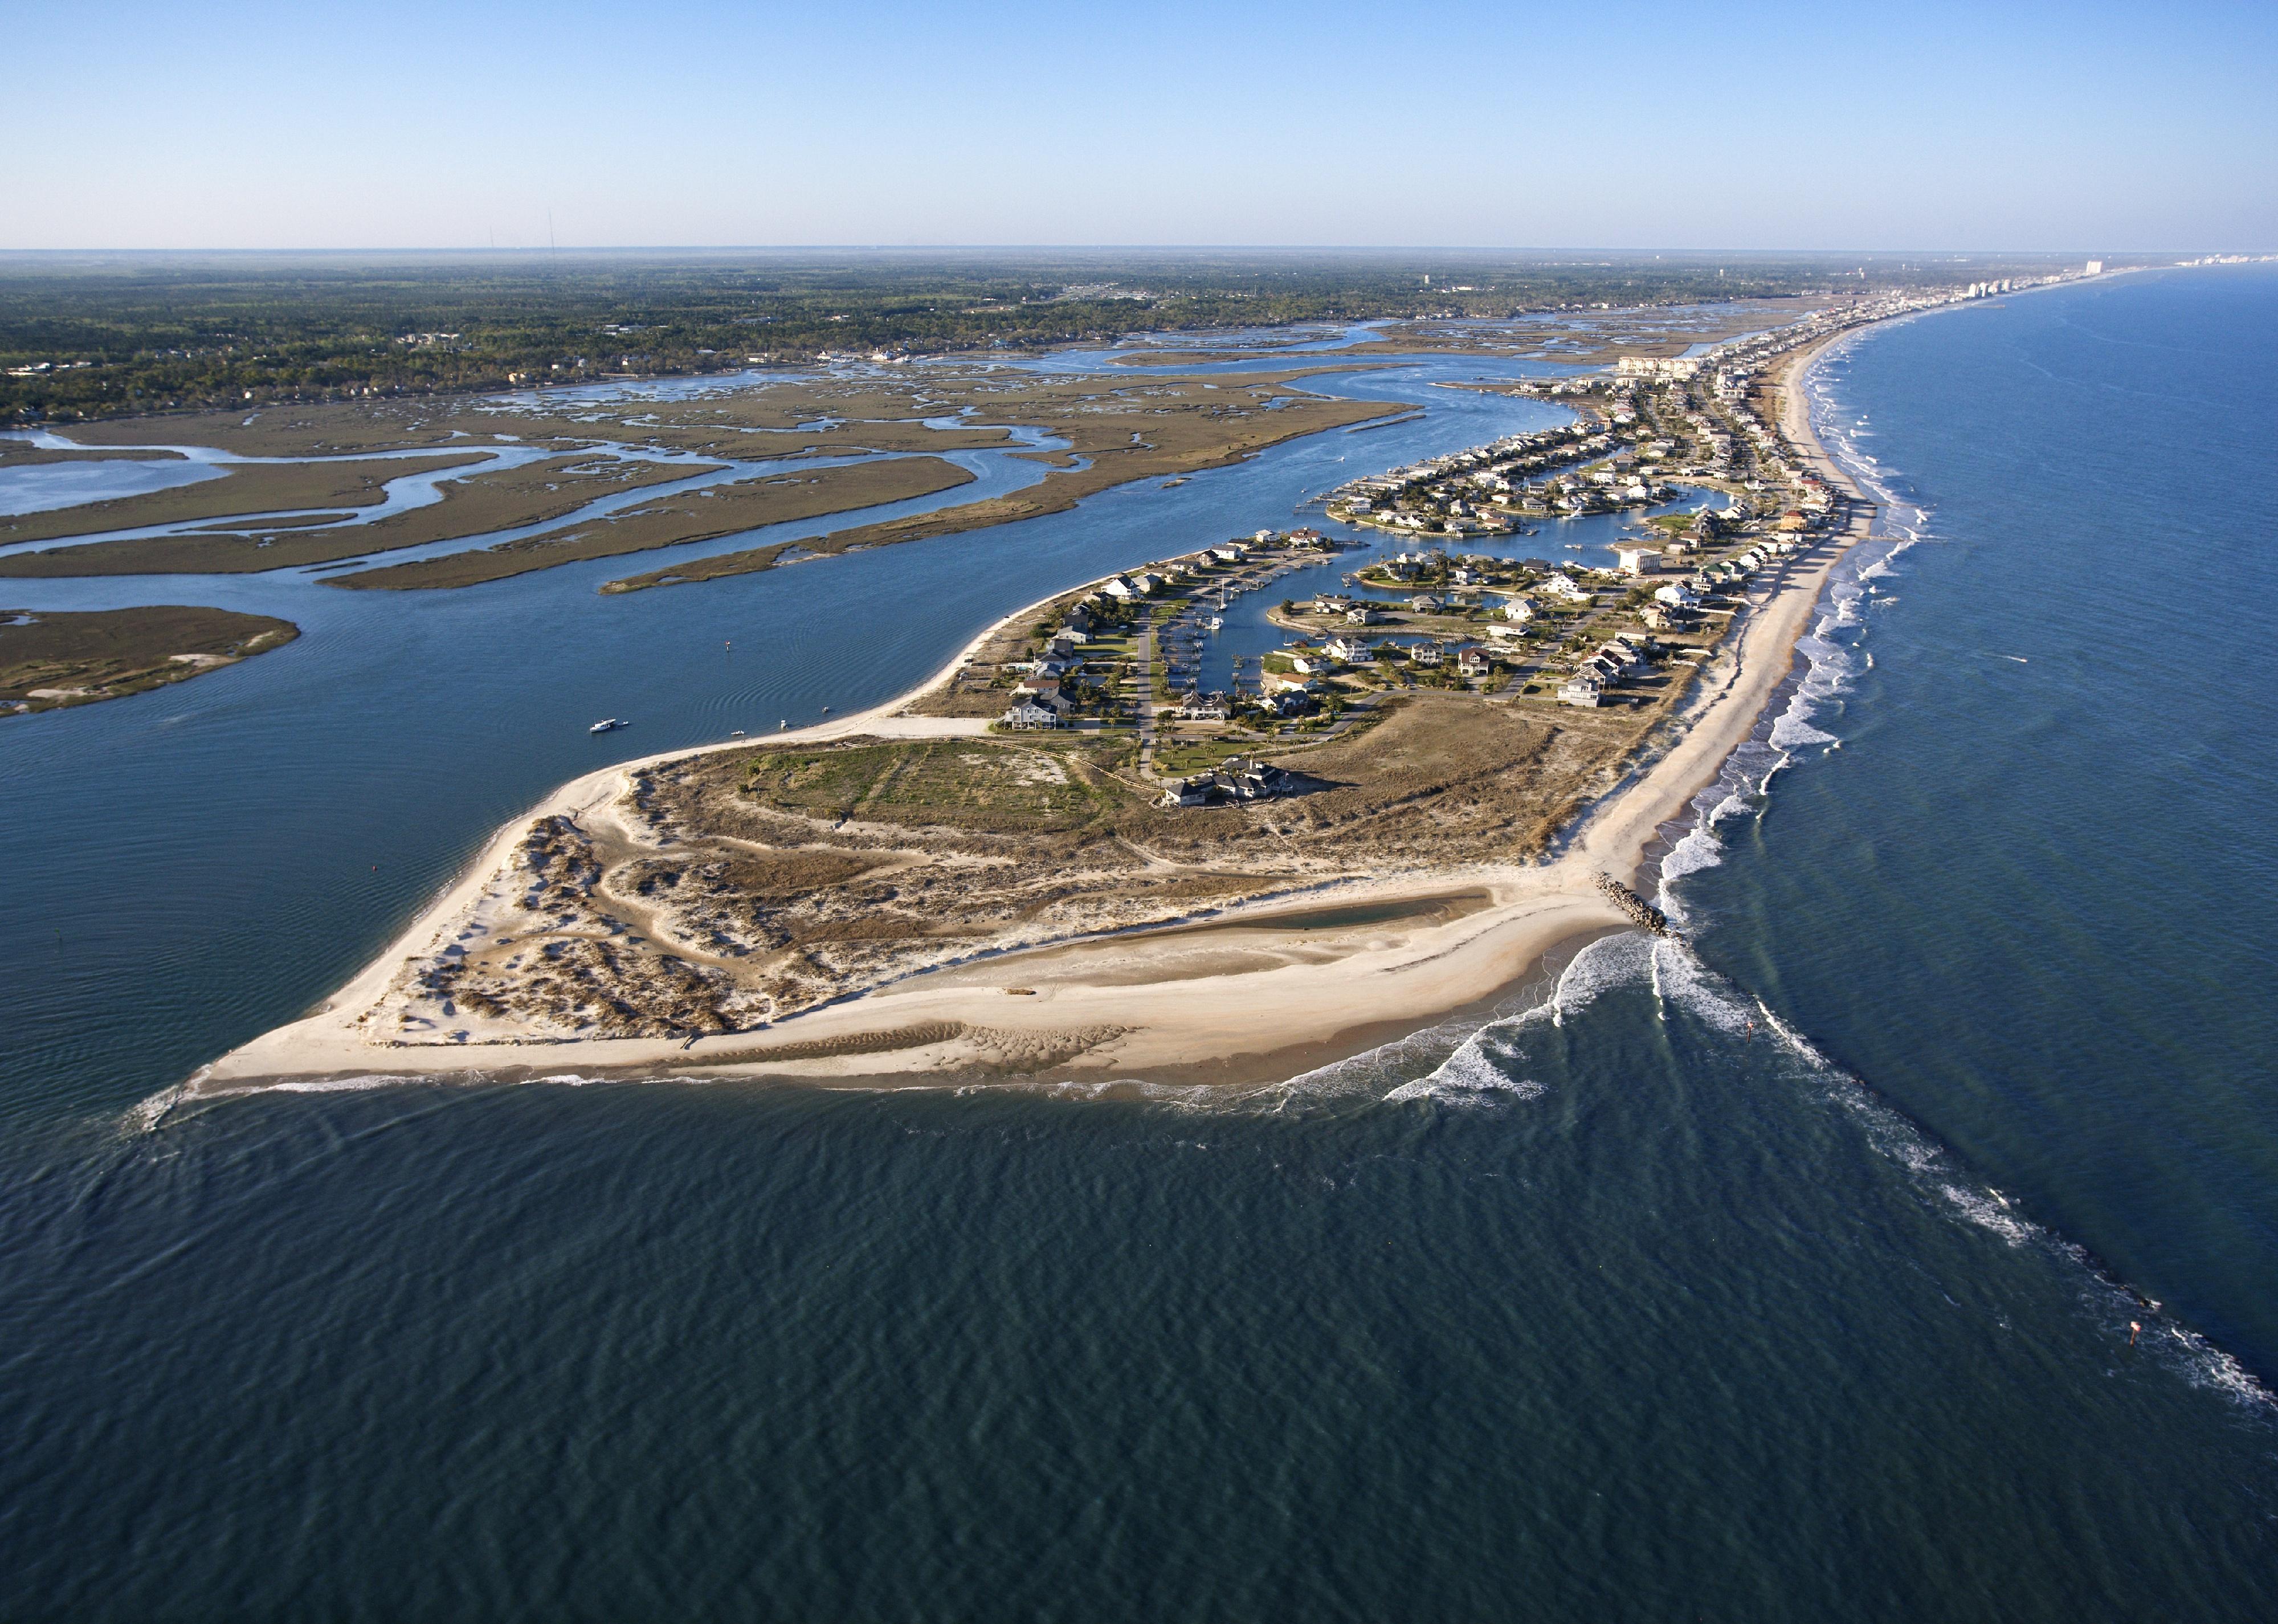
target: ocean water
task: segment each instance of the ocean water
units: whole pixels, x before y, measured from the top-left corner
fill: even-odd
[[[1667,888],[1689,943],[1611,937],[1472,1022],[1274,1084],[1221,1092],[1147,1081],[869,1092],[734,1083],[390,1086],[159,1109],[168,1083],[336,984],[498,821],[589,761],[586,714],[631,713],[640,750],[883,697],[990,617],[1066,580],[1273,521],[1350,454],[1389,463],[1521,426],[1522,404],[1439,390],[1420,423],[1322,441],[1035,525],[616,601],[548,577],[397,607],[265,578],[195,590],[319,617],[291,648],[165,694],[0,727],[0,961],[13,992],[0,1070],[0,1616],[33,1618],[2264,1619],[2278,1607],[2278,1427],[2263,1383],[2278,1367],[2267,887],[2269,525],[2261,513],[2278,277],[2221,272],[2129,277],[1880,329],[1823,370],[1820,398],[1913,544],[1855,558],[1793,696],[1670,846]]]

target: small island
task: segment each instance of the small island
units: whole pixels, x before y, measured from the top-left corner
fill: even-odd
[[[281,647],[300,635],[294,623],[273,617],[199,606],[149,606],[91,611],[60,611],[0,609],[0,716],[27,714],[120,698],[187,679]]]

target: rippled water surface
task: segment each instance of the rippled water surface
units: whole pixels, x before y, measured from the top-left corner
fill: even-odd
[[[0,1615],[34,1617],[2262,1619],[2278,1608],[2278,1436],[2259,1382],[2278,1367],[2267,919],[2269,532],[2260,509],[2278,278],[2228,272],[2127,278],[1920,320],[1859,341],[1819,380],[1915,545],[1858,556],[1808,652],[1811,672],[1666,864],[1693,945],[1609,938],[1504,1009],[1280,1084],[1231,1092],[1150,1084],[835,1093],[740,1083],[388,1088],[235,1101],[150,1121],[140,1105],[195,1065],[336,985],[504,816],[596,761],[884,697],[1000,612],[1066,581],[1279,521],[1309,486],[1541,420],[1536,407],[1441,390],[1419,423],[1294,446],[1174,489],[1116,492],[1059,518],[690,589],[599,600],[575,570],[416,600],[260,578],[195,585],[199,600],[294,615],[310,633],[280,653],[162,694],[0,727],[0,963],[17,993],[0,1060]],[[27,602],[165,601],[182,583],[23,583]],[[581,731],[612,712],[636,721],[621,745]]]

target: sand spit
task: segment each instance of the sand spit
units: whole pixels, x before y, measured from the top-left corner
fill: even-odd
[[[1752,586],[1744,620],[1704,672],[1670,739],[1592,808],[1545,862],[1338,885],[1333,892],[1230,908],[1206,921],[1040,945],[917,975],[759,1029],[707,1035],[504,1041],[401,1042],[367,1020],[405,978],[483,926],[520,851],[541,819],[613,817],[642,770],[700,753],[684,748],[607,768],[569,783],[502,830],[457,883],[324,1007],[223,1056],[187,1085],[194,1097],[362,1077],[740,1075],[938,1083],[951,1078],[1039,1074],[1107,1078],[1215,1069],[1264,1076],[1282,1058],[1349,1052],[1491,999],[1573,942],[1634,926],[1598,886],[1601,873],[1633,883],[1647,847],[1744,742],[1785,678],[1833,563],[1871,528],[1873,510],[1813,436],[1796,378],[1823,344],[1785,357],[1778,377],[1786,430],[1823,479],[1854,499],[1849,527]],[[982,719],[907,715],[913,702],[943,686],[998,628],[990,627],[921,687],[889,703],[767,741],[972,736],[985,730]],[[1353,922],[1300,931],[1287,927],[1292,910],[1334,906]],[[998,625],[1032,617],[1049,599],[1017,609]],[[760,740],[730,739],[709,749],[748,748]]]

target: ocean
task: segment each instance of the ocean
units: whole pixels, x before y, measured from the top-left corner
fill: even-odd
[[[699,587],[601,600],[571,571],[417,601],[287,581],[19,584],[9,602],[199,601],[293,615],[310,632],[277,655],[142,699],[0,724],[0,965],[12,991],[0,1061],[0,1612],[12,1618],[2259,1619],[2278,1612],[2278,1190],[2268,893],[2271,529],[2266,509],[2278,276],[2248,268],[2133,275],[1919,318],[1854,338],[1816,375],[1820,419],[1882,494],[1894,542],[1853,554],[1795,681],[1662,863],[1684,944],[1609,937],[1476,1018],[1281,1083],[1227,1091],[1149,1081],[876,1092],[719,1081],[391,1086],[158,1107],[172,1083],[337,985],[508,816],[598,761],[884,698],[1001,612],[1061,583],[1271,522],[1336,478],[1548,420],[1539,406],[1441,389],[1418,423],[1301,443],[1170,491],[1125,491],[996,538],[952,538]],[[623,745],[585,739],[583,718],[631,715]],[[1399,397],[1432,370],[1350,384]]]

